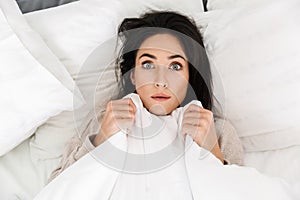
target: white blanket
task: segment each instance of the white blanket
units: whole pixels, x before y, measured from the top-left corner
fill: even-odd
[[[221,199],[235,200],[245,199],[254,200],[264,199],[280,200],[299,199],[296,186],[290,185],[282,179],[267,176],[252,168],[233,165],[224,165],[210,152],[200,147],[188,136],[184,140],[180,134],[180,130],[183,113],[189,104],[182,108],[175,109],[171,115],[159,117],[151,114],[143,107],[141,101],[136,94],[128,95],[133,101],[137,108],[135,125],[131,131],[120,131],[93,151],[86,155],[66,170],[39,193],[35,199],[54,199],[59,200],[70,199],[74,200],[79,199],[99,200],[114,199],[194,199],[208,200]],[[191,103],[201,106],[200,101],[192,101]]]

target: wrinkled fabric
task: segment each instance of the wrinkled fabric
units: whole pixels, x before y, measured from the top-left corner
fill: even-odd
[[[250,167],[242,167],[235,165],[224,165],[210,152],[200,147],[187,135],[185,139],[179,134],[183,113],[189,104],[182,108],[178,108],[168,116],[154,116],[141,106],[138,96],[134,94],[128,95],[137,107],[136,122],[132,130],[122,130],[111,137],[92,151],[83,157],[64,171],[38,194],[35,199],[98,199],[199,199],[203,200],[226,199],[230,200],[251,199],[257,199],[288,200],[297,198],[294,188],[282,179],[267,176]],[[162,128],[155,132],[145,130],[155,124],[161,122]],[[200,101],[192,101],[197,105],[201,106]]]

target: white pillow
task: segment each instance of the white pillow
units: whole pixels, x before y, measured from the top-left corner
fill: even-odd
[[[110,4],[95,0],[91,1],[87,0],[88,1],[79,1],[52,8],[25,14],[26,19],[33,29],[39,32],[42,37],[58,58],[62,61],[73,78],[76,78],[77,73],[80,71],[80,68],[88,56],[95,48],[106,40],[115,35],[118,22],[121,18],[124,15],[119,2],[113,0]]]
[[[143,12],[149,9],[162,10],[179,10],[184,13],[192,15],[195,12],[202,11],[202,5],[201,1],[195,0],[189,0],[184,3],[178,0],[174,1],[168,0],[164,1],[152,0],[148,1],[128,0],[113,0],[108,2],[101,0],[82,0],[57,7],[25,14],[25,16],[28,22],[36,31],[40,33],[44,40],[57,56],[62,61],[82,92],[87,104],[74,112],[65,112],[60,115],[50,119],[44,125],[39,128],[31,142],[32,147],[36,149],[34,157],[38,159],[44,158],[46,159],[56,157],[60,155],[66,143],[72,135],[77,134],[76,129],[79,128],[83,120],[94,105],[105,108],[106,102],[115,94],[116,82],[113,62],[115,58],[116,35],[118,26],[125,17],[136,17]]]
[[[230,9],[238,7],[253,7],[261,5],[259,4],[273,3],[271,2],[275,0],[208,0],[207,3],[207,10],[208,10],[225,9],[229,8]]]
[[[71,3],[57,7],[34,12],[24,15],[33,28],[40,33],[45,41],[57,56],[64,64],[79,88],[86,102],[85,106],[76,108],[76,113],[72,111],[70,112],[66,111],[57,116],[51,118],[37,130],[35,135],[30,142],[32,156],[36,161],[51,159],[57,159],[62,153],[67,143],[73,135],[77,134],[77,130],[92,107],[97,83],[100,76],[108,66],[114,55],[115,42],[109,39],[115,36],[118,24],[121,19],[124,12],[119,2],[115,1],[109,4],[96,0],[91,1],[80,1]],[[116,83],[113,66],[110,66],[105,73],[107,76],[104,83],[96,93],[103,102],[111,97],[113,88]],[[91,59],[89,59],[90,54],[98,54]],[[84,63],[88,60],[88,65]]]
[[[148,10],[166,10],[177,11],[189,15],[187,14],[195,13],[204,12],[204,9],[202,0],[187,0],[183,2],[181,1],[183,0],[149,0],[145,1],[137,0],[117,0],[122,2],[122,6],[127,12],[126,17],[130,17],[131,16],[136,17],[144,12]],[[85,1],[91,1],[89,0],[82,0]]]
[[[135,17],[147,10],[153,9],[158,10],[176,10],[188,14],[203,11],[203,6],[201,1],[195,0],[189,0],[184,3],[181,1],[167,0],[163,1],[157,0],[144,1],[134,0],[112,0],[107,3],[107,1],[99,0],[82,0],[57,7],[25,14],[25,16],[31,26],[42,35],[45,41],[57,56],[65,65],[70,73],[74,78],[78,72],[80,67],[84,62],[88,56],[96,47],[116,34],[118,25],[126,17]]]
[[[59,60],[52,60],[53,56],[45,44],[41,43],[42,41],[29,27],[24,20],[20,11],[15,1],[11,0],[4,2],[0,1],[0,60],[1,64],[0,89],[2,93],[0,100],[0,119],[1,123],[0,128],[0,156],[5,154],[34,133],[36,129],[50,117],[56,115],[65,110],[73,110],[73,91],[74,83],[68,74],[68,78],[63,77],[64,73],[67,74],[62,65],[53,66],[51,73],[46,69],[49,65],[59,63]],[[78,105],[82,104],[80,92],[76,98],[80,102]],[[47,61],[49,61],[48,65],[42,66]],[[33,36],[27,37],[31,32]]]
[[[203,24],[203,29],[204,41],[214,74],[219,74],[223,83],[225,95],[225,108],[227,117],[232,121],[238,132],[242,140],[245,150],[249,152],[254,151],[260,151],[280,149],[295,145],[300,145],[300,119],[299,115],[300,105],[300,67],[300,20],[300,4],[298,0],[279,1],[281,0],[255,8],[249,9],[235,9],[219,10],[208,20],[204,23],[205,20],[199,19],[198,22]],[[215,92],[217,96],[221,92],[217,90]]]

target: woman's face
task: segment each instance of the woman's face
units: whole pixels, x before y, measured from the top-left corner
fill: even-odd
[[[137,92],[146,108],[152,113],[158,115],[166,115],[171,113],[184,99],[187,91],[189,76],[188,61],[179,41],[175,36],[168,34],[157,34],[150,37],[143,41],[137,53],[134,71],[131,72],[131,80],[135,87]]]

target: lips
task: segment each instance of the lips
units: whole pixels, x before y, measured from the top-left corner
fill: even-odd
[[[165,101],[171,98],[171,96],[161,93],[160,94],[156,94],[151,96],[151,98],[157,101]]]

